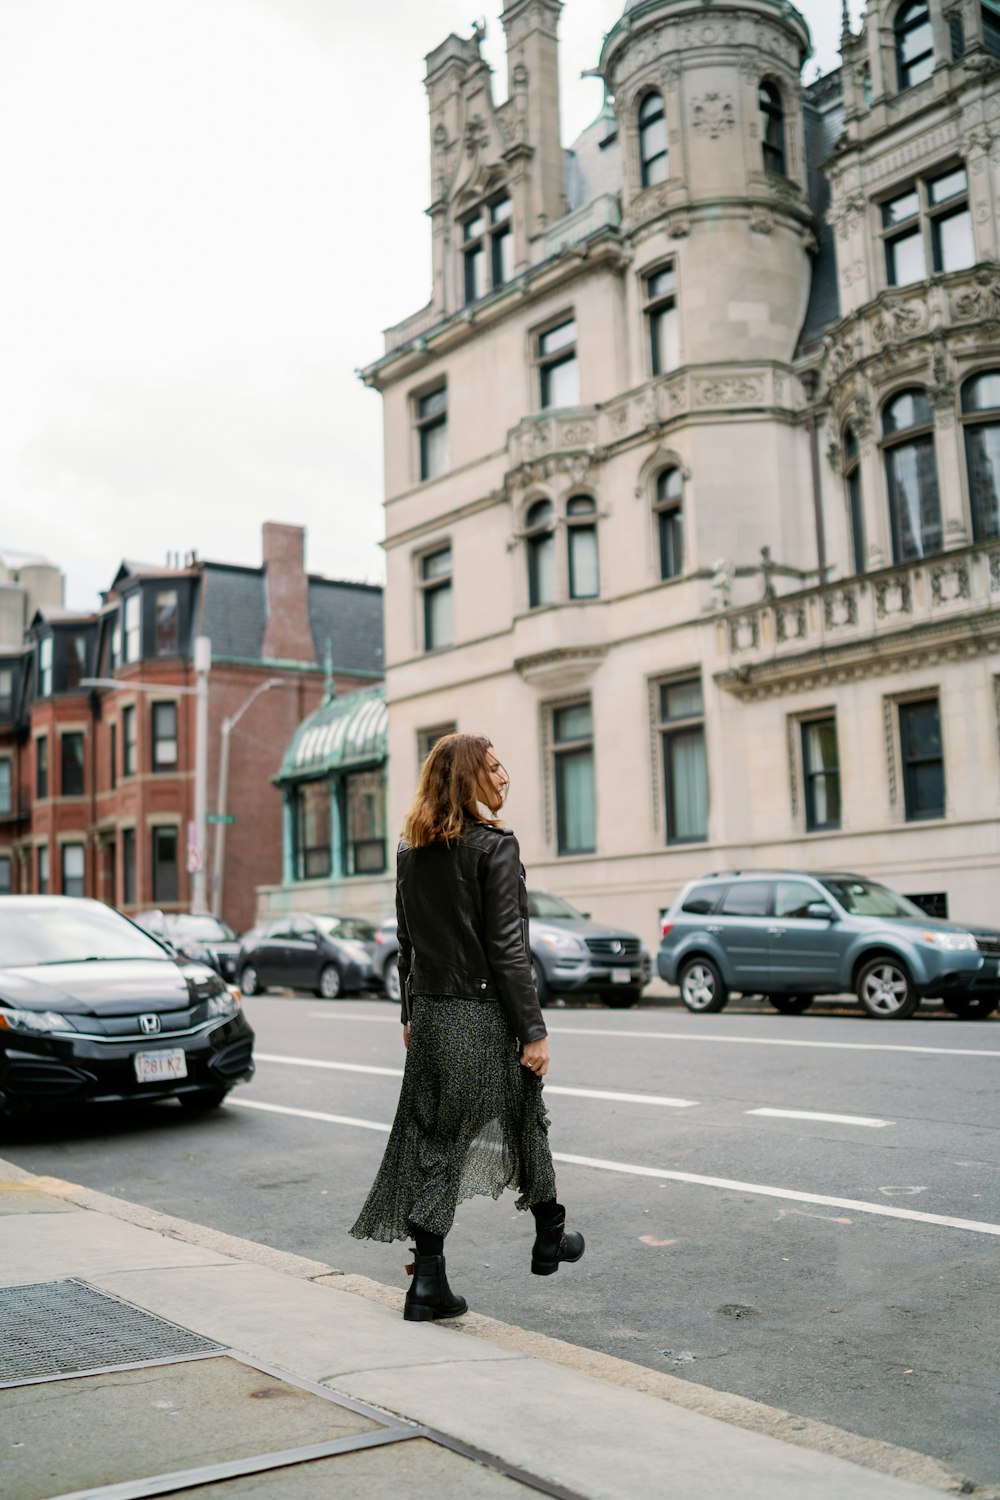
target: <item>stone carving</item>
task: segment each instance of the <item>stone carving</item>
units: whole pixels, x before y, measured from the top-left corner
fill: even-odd
[[[824,622],[827,629],[833,629],[857,624],[858,616],[858,602],[856,590],[846,588],[824,597]]]
[[[956,321],[976,321],[988,327],[995,327],[1000,320],[1000,274],[995,270],[985,270],[976,271],[973,279],[974,285],[966,290],[954,293],[951,299],[952,314]]]
[[[776,626],[778,642],[805,638],[806,634],[806,615],[805,606],[801,601],[794,605],[785,607],[779,607],[776,611]]]
[[[713,563],[712,578],[713,604],[717,610],[724,610],[728,608],[735,569],[733,563],[730,559],[722,558]],[[996,555],[1000,561],[1000,554]]]
[[[856,193],[848,196],[831,208],[828,215],[828,220],[840,239],[846,239],[860,224],[863,220],[866,208],[866,199],[861,195]]]
[[[741,377],[730,377],[697,381],[695,389],[695,404],[702,406],[734,406],[759,404],[763,398],[762,382],[758,379]]]
[[[843,456],[841,445],[836,439],[830,441],[827,448],[827,457],[831,467],[837,475],[842,475],[844,471]]]
[[[909,614],[912,609],[912,595],[909,577],[905,576],[878,581],[874,586],[877,618],[883,619],[896,614]]]
[[[475,115],[469,121],[465,130],[464,139],[466,152],[470,157],[474,156],[481,150],[485,148],[489,141],[489,131],[481,116]]]
[[[920,305],[912,302],[895,301],[886,297],[882,302],[880,312],[874,324],[873,335],[877,343],[883,346],[897,345],[920,330],[924,322],[923,310]]]
[[[750,216],[750,228],[752,232],[767,235],[772,233],[774,225],[773,215],[761,207],[753,207]]]
[[[708,93],[692,103],[692,120],[695,131],[713,140],[732,131],[735,125],[736,114],[734,101],[731,96],[714,93]]]
[[[759,643],[759,625],[757,613],[740,615],[729,623],[730,650],[736,652],[756,648]]]
[[[935,604],[943,604],[958,599],[968,599],[970,595],[970,583],[968,566],[964,561],[953,564],[943,564],[931,569],[931,581],[932,599]]]
[[[668,231],[670,238],[675,239],[685,238],[690,234],[691,228],[691,223],[689,218],[685,215],[676,215],[671,218]]]
[[[562,444],[569,447],[580,447],[592,444],[596,441],[596,424],[592,421],[572,421],[560,427],[560,439]]]
[[[897,805],[898,796],[894,720],[894,702],[886,696],[883,700],[883,722],[884,740],[886,755],[889,801],[892,808]]]

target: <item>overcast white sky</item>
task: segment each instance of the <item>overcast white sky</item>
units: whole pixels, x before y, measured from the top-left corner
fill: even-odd
[[[4,0],[0,12],[0,194],[5,216],[0,246],[0,548],[44,552],[67,573],[67,602],[90,608],[124,556],[162,563],[168,550],[257,565],[262,521],[279,518],[307,525],[309,567],[329,575],[382,581],[380,399],[360,385],[353,371],[381,353],[380,330],[426,304],[429,289],[428,160],[422,57],[452,30],[467,36],[481,0]],[[602,37],[621,13],[623,0],[566,0],[561,26],[564,142],[570,142],[601,108],[600,83],[578,76],[596,62]],[[799,0],[816,44],[806,80],[837,65],[840,0]],[[492,0],[486,53],[504,87],[500,0]]]

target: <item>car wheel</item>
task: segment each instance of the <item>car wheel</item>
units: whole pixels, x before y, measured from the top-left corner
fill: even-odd
[[[609,1008],[617,1009],[634,1007],[641,997],[641,990],[623,988],[601,992],[601,1001]]]
[[[265,987],[260,981],[259,973],[254,964],[249,963],[244,965],[240,974],[239,987],[244,996],[253,996],[265,993]]]
[[[992,1015],[1000,1006],[1000,992],[950,996],[942,1002],[947,1009],[958,1018],[972,1020],[985,1019]]]
[[[395,955],[386,963],[383,974],[383,980],[385,992],[388,999],[396,1003],[401,1003],[401,991],[398,968]]]
[[[182,1108],[189,1112],[200,1112],[217,1108],[222,1105],[226,1098],[229,1090],[218,1088],[205,1088],[189,1093],[178,1095],[178,1101]]]
[[[706,957],[696,957],[686,960],[682,965],[678,979],[682,1001],[689,1010],[696,1013],[706,1013],[717,1012],[723,1009],[728,999],[728,990],[715,963]]]
[[[342,991],[342,979],[341,972],[335,963],[328,963],[321,971],[317,988],[317,994],[322,998],[330,1000],[338,999]]]
[[[531,974],[540,1007],[545,1008],[548,1003],[551,993],[549,983],[540,963],[533,955],[531,961]]]
[[[772,1006],[780,1013],[789,1015],[802,1014],[810,1008],[814,1001],[814,997],[809,995],[772,994],[767,997]]]
[[[903,1019],[913,1015],[919,1004],[920,998],[902,961],[884,954],[864,964],[858,973],[856,983],[856,995],[863,1009],[874,1019]]]

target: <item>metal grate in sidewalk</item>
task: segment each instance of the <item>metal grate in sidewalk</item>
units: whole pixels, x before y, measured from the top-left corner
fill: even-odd
[[[217,1351],[223,1346],[78,1281],[69,1279],[0,1288],[0,1384],[10,1383]]]

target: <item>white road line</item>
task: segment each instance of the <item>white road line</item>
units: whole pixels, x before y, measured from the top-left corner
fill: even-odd
[[[631,1102],[671,1108],[686,1108],[697,1107],[698,1101],[638,1093],[596,1090],[545,1084],[546,1093],[623,1102]],[[255,1059],[259,1061],[322,1069],[328,1069],[383,1076],[402,1077],[403,1069],[388,1068],[255,1052]]]
[[[754,1115],[781,1118],[809,1120],[875,1128],[889,1127],[893,1122],[878,1118],[865,1117],[789,1109],[763,1107],[744,1111],[748,1115]]]
[[[548,1026],[549,1035],[572,1035],[691,1042],[704,1042],[802,1048],[906,1053],[969,1057],[988,1057],[1000,1059],[1000,1049],[976,1049],[957,1047],[940,1047],[900,1044],[863,1043],[717,1035],[709,1033],[669,1033],[620,1029],[561,1026]],[[310,1012],[310,1018],[401,1025],[397,1018],[386,1016],[369,1016],[332,1011]]]
[[[891,1205],[810,1193],[771,1186],[562,1153],[553,1153],[554,1160],[561,1163],[623,1174],[677,1182],[791,1201],[846,1209],[875,1216],[910,1221],[1000,1237],[1000,1224],[972,1220],[911,1210]],[[388,1133],[392,1127],[388,1124],[232,1097],[229,1105]]]

